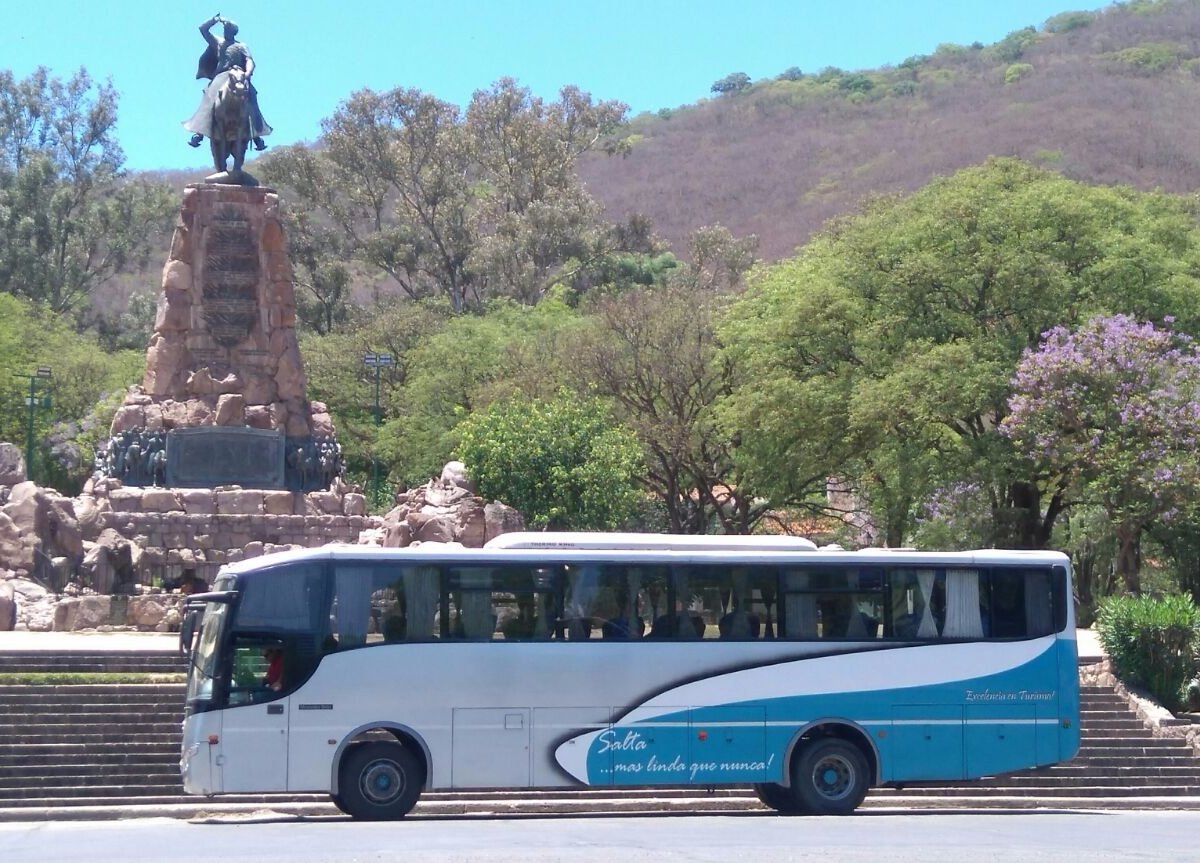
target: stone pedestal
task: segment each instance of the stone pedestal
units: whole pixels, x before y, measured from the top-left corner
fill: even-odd
[[[205,459],[189,458],[185,448],[207,453],[202,434],[172,435],[175,430],[212,428],[253,430],[277,433],[281,458],[290,473],[277,485],[301,492],[328,487],[342,466],[332,422],[325,405],[306,400],[306,381],[295,331],[295,295],[277,194],[269,189],[194,183],[186,188],[163,279],[154,333],[147,352],[147,367],[141,387],[133,387],[113,420],[111,441],[101,471],[129,485],[205,487],[238,480],[215,467],[209,483],[194,470]],[[240,461],[256,458],[263,442],[252,434],[224,436],[221,446],[257,447],[254,453],[243,453]],[[238,453],[230,453],[230,462],[236,464]]]

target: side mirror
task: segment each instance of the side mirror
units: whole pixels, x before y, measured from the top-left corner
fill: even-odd
[[[189,609],[182,622],[180,634],[180,652],[190,655],[192,650],[192,644],[197,622],[202,612],[200,609]]]

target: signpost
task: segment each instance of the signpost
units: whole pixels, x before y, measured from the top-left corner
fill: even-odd
[[[36,412],[39,406],[49,409],[52,405],[51,398],[48,392],[39,398],[38,388],[40,383],[48,389],[49,385],[48,381],[53,377],[51,367],[39,366],[34,374],[28,375],[30,389],[25,401],[29,409],[26,456],[26,464],[27,478],[33,481],[34,469],[34,435]]]

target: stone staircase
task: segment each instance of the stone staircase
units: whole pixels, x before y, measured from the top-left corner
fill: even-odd
[[[178,770],[184,686],[177,683],[127,683],[98,685],[0,685],[0,813],[80,807],[196,806],[205,800],[183,795]],[[1064,765],[968,783],[875,790],[869,795],[866,806],[935,805],[993,805],[1002,798],[1018,805],[1067,805],[1067,799],[1183,798],[1200,794],[1200,760],[1182,740],[1155,737],[1111,688],[1083,687],[1083,744],[1079,757]],[[676,808],[682,810],[747,809],[760,807],[749,789],[657,789],[476,792],[469,794],[446,792],[424,794],[416,812],[504,812],[531,805],[544,812],[601,811]],[[0,653],[0,672],[107,671],[166,673],[183,671],[183,660],[174,654],[94,653],[48,654]],[[267,805],[274,807],[305,807],[305,811],[335,813],[326,795],[223,795],[207,806]]]

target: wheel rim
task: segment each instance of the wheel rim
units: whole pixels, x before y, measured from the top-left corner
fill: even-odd
[[[812,773],[813,787],[822,798],[829,800],[843,800],[851,794],[856,784],[855,769],[853,764],[845,757],[835,754],[830,754],[821,758],[814,764]]]
[[[397,799],[404,791],[406,782],[404,773],[395,762],[385,759],[377,759],[367,764],[360,774],[359,788],[364,798],[369,802],[376,805],[386,805]]]

